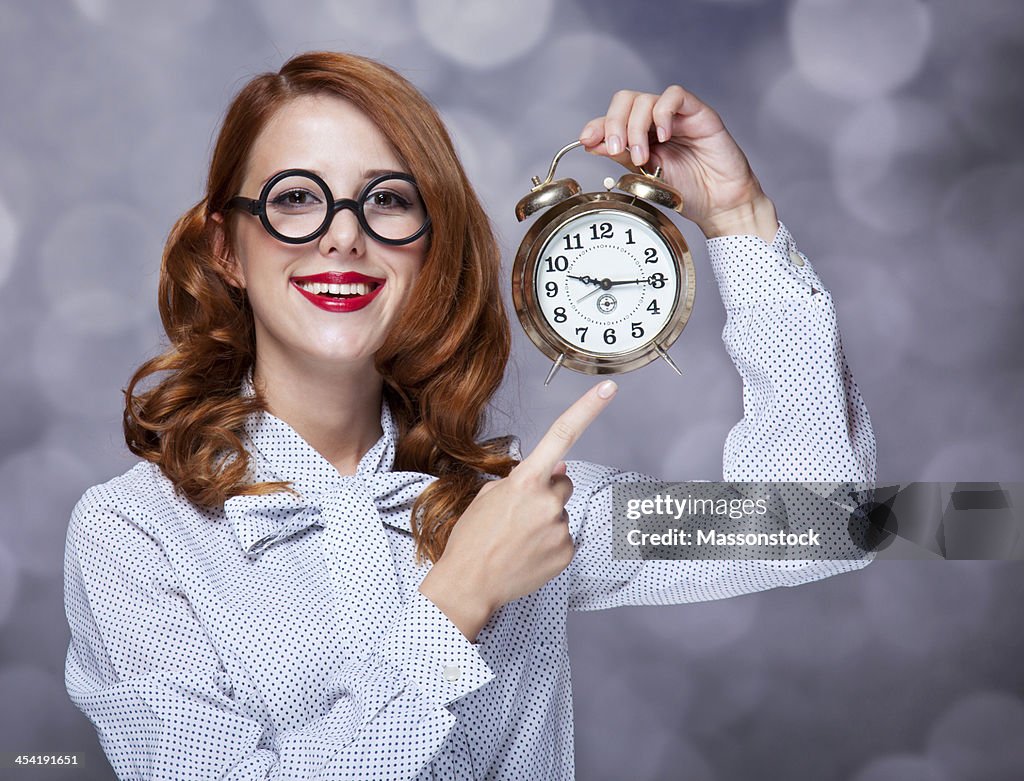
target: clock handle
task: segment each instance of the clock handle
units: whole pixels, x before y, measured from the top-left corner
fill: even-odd
[[[533,183],[535,187],[549,184],[553,181],[553,177],[558,163],[565,154],[573,149],[583,145],[581,141],[575,141],[566,145],[556,153],[551,163],[545,179],[541,182],[538,177],[533,177]]]

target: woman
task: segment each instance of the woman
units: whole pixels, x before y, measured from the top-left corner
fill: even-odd
[[[615,393],[614,382],[599,383],[564,414],[525,459],[508,439],[478,442],[486,406],[501,380],[510,344],[500,293],[499,255],[488,223],[434,109],[409,83],[381,64],[350,55],[310,52],[250,81],[230,106],[212,158],[206,197],[180,219],[168,240],[161,271],[160,310],[171,347],[139,369],[126,391],[125,432],[129,448],[144,459],[129,472],[87,492],[74,510],[67,539],[66,603],[72,634],[65,677],[71,698],[93,722],[120,778],[573,778],[572,719],[565,623],[567,610],[705,600],[813,580],[864,565],[869,558],[829,561],[619,561],[611,558],[611,489],[620,482],[645,478],[562,458]],[[725,479],[873,480],[874,444],[868,416],[843,359],[830,298],[793,243],[716,113],[678,86],[659,96],[621,91],[580,136],[589,151],[640,165],[652,158],[684,196],[691,217],[704,231],[730,320],[724,338],[745,380],[745,416],[726,441]]]

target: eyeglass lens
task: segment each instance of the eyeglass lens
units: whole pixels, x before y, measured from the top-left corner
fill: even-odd
[[[282,235],[291,238],[303,238],[316,233],[325,222],[329,209],[333,207],[321,186],[307,176],[293,175],[278,181],[266,195],[266,217],[273,228]],[[414,236],[422,227],[427,217],[419,192],[415,184],[404,179],[390,178],[378,182],[363,198],[361,206],[366,223],[374,234],[384,239],[401,240]]]

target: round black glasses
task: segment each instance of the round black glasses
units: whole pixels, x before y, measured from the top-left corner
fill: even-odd
[[[356,198],[335,200],[326,182],[313,172],[301,169],[289,169],[275,174],[263,187],[258,200],[236,195],[228,201],[227,208],[240,208],[259,218],[267,232],[280,241],[291,244],[307,243],[323,235],[329,228],[336,213],[346,208],[354,212],[362,229],[375,240],[390,245],[404,245],[416,240],[428,230],[430,221],[415,181],[410,175],[396,172],[383,174],[369,181]]]

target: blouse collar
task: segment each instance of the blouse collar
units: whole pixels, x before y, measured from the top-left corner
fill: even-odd
[[[345,478],[329,461],[314,448],[289,424],[267,411],[250,414],[243,427],[248,441],[247,445],[251,458],[256,461],[254,479],[261,481],[287,481],[304,496],[324,496],[340,488]],[[359,460],[355,475],[365,476],[392,471],[396,454],[397,428],[386,400],[382,399],[380,421],[382,436]],[[241,390],[243,397],[255,396],[251,369],[243,379]]]

